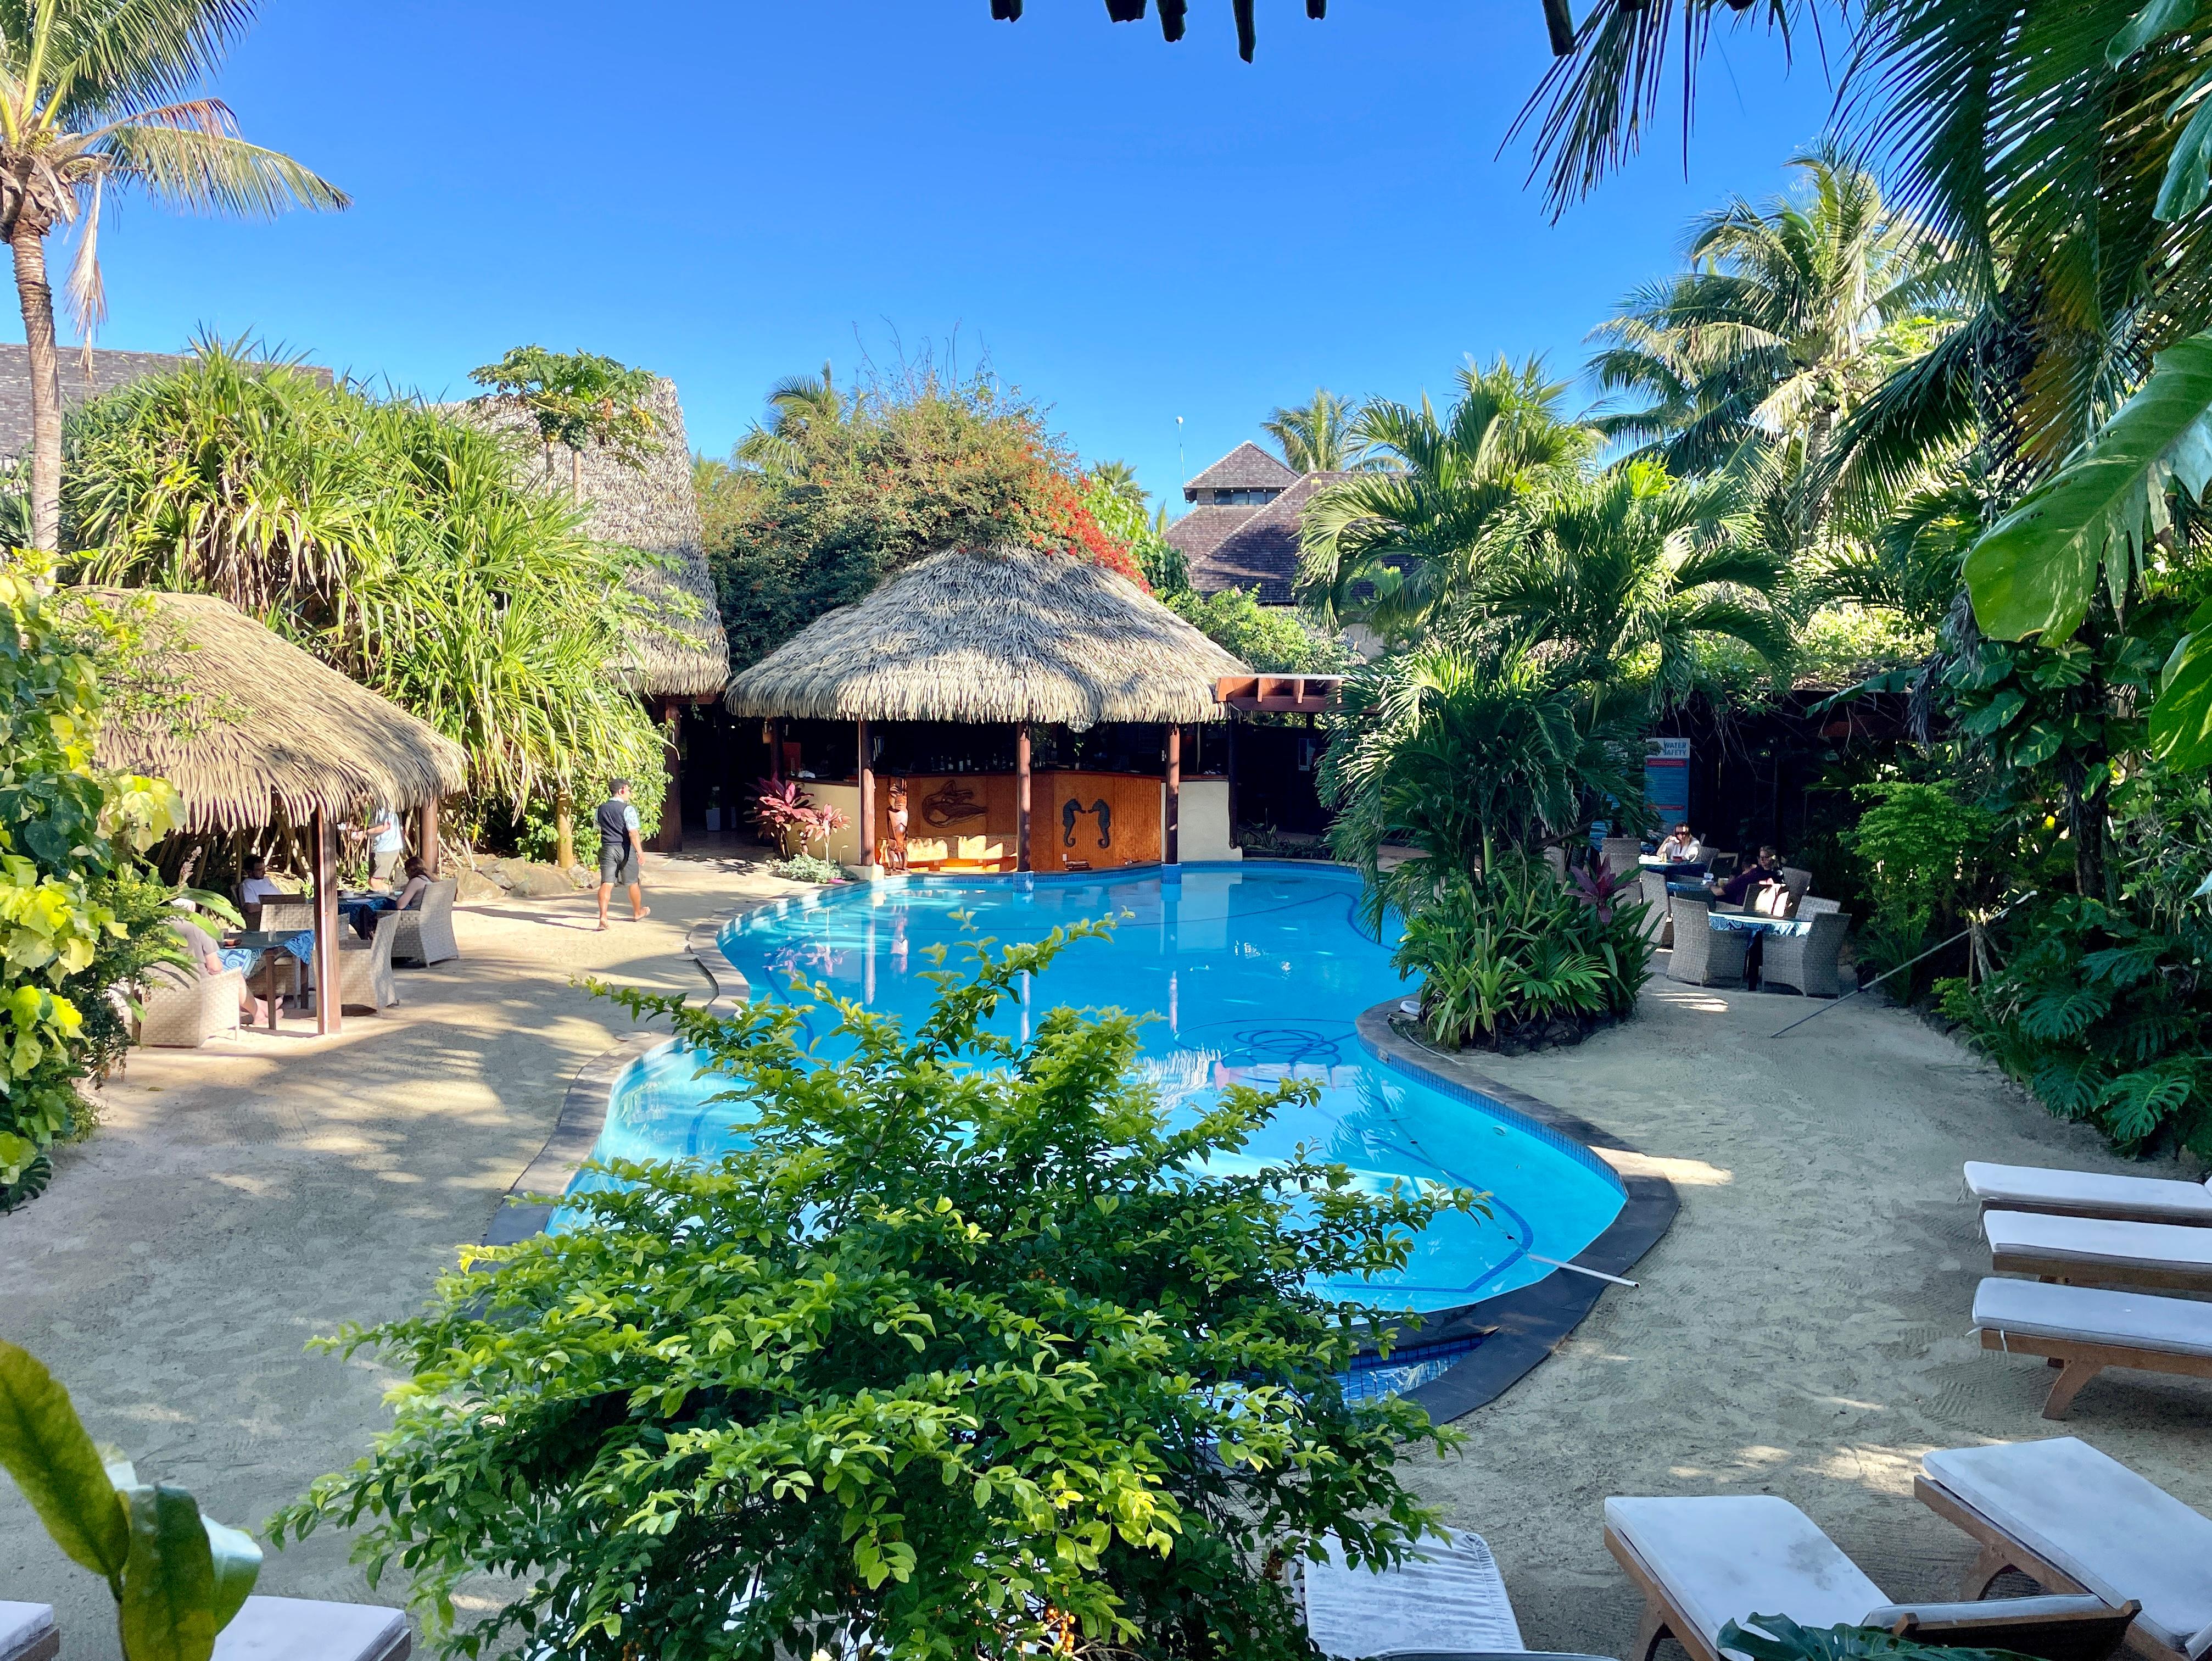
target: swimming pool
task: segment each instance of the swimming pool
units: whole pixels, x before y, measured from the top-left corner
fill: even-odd
[[[947,944],[947,968],[959,964],[961,940],[1036,940],[1060,923],[1110,915],[1120,920],[1113,939],[1073,942],[1005,1020],[1016,1031],[1046,1008],[1062,1004],[1152,1011],[1163,1018],[1143,1029],[1143,1067],[1172,1113],[1192,1116],[1224,1086],[1305,1077],[1322,1085],[1316,1105],[1286,1109],[1235,1159],[1237,1170],[1281,1159],[1305,1143],[1376,1190],[1412,1177],[1487,1192],[1492,1215],[1443,1215],[1425,1231],[1404,1270],[1383,1281],[1322,1284],[1323,1294],[1434,1313],[1530,1284],[1553,1271],[1537,1257],[1571,1260],[1620,1212],[1626,1192],[1608,1168],[1581,1146],[1512,1111],[1386,1064],[1356,1037],[1355,1019],[1365,1009],[1408,991],[1389,964],[1391,946],[1365,936],[1354,922],[1359,879],[1340,867],[1257,861],[1055,876],[902,878],[822,891],[751,910],[724,927],[720,945],[760,997],[786,995],[794,970],[912,1024],[933,996],[927,946]],[[686,1055],[666,1045],[635,1063],[617,1083],[594,1158],[642,1159],[710,1156],[737,1143],[727,1107],[709,1104],[716,1081],[695,1079]],[[973,914],[966,933],[954,912]]]

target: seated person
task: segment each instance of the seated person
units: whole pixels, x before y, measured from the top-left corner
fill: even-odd
[[[1779,850],[1768,844],[1760,848],[1756,861],[1722,882],[1711,885],[1712,891],[1723,904],[1747,907],[1761,888],[1781,882]]]
[[[404,864],[405,881],[395,893],[398,909],[403,910],[420,908],[431,880],[420,857],[409,856]]]
[[[269,877],[265,861],[260,855],[246,858],[239,890],[239,897],[248,927],[258,927],[263,901],[269,897],[283,895],[287,891]]]
[[[1669,863],[1702,863],[1701,844],[1687,823],[1676,825],[1672,833],[1661,842],[1656,850],[1656,858]]]
[[[189,909],[189,902],[179,902],[179,914],[171,920],[171,927],[191,958],[196,977],[218,977],[228,971],[216,940],[202,927],[197,915]],[[250,1024],[259,1019],[260,1003],[247,989],[240,993],[240,1017]]]

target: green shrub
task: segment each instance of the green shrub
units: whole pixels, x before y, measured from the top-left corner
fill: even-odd
[[[833,860],[803,853],[769,862],[768,868],[770,874],[793,880],[826,885],[839,883],[847,879],[844,869]]]
[[[2124,1151],[2135,1152],[2165,1136],[2212,1158],[2212,1048],[2209,1048],[2205,977],[2212,936],[2197,927],[2173,934],[2145,926],[2121,909],[2069,894],[2027,901],[2013,910],[1995,938],[2002,964],[1975,987],[1958,979],[1942,983],[1942,1007],[2009,1075],[2024,1084],[2056,1115],[2093,1122]]]
[[[1840,838],[1861,862],[1872,911],[1858,928],[1858,957],[1872,976],[1904,964],[1960,930],[1969,909],[2000,876],[1990,856],[1998,822],[1988,811],[1960,800],[1948,783],[1888,781],[1856,787],[1852,794],[1869,805]],[[1933,981],[1937,967],[1933,961],[1889,983],[1893,995],[1908,1002]]]
[[[761,1001],[720,1019],[667,995],[617,995],[634,1013],[667,1014],[751,1140],[712,1164],[617,1165],[621,1186],[572,1197],[575,1225],[516,1246],[471,1253],[425,1316],[346,1335],[343,1349],[374,1348],[409,1375],[373,1455],[271,1523],[276,1536],[372,1518],[356,1548],[374,1575],[397,1561],[415,1573],[416,1599],[450,1616],[452,1592],[477,1574],[507,1575],[514,1601],[448,1642],[471,1655],[506,1642],[589,1661],[704,1655],[759,1661],[871,1640],[880,1655],[957,1658],[1048,1652],[1224,1658],[1309,1657],[1294,1600],[1267,1567],[1334,1530],[1361,1560],[1393,1561],[1432,1518],[1392,1474],[1402,1447],[1455,1441],[1408,1402],[1348,1404],[1339,1384],[1371,1311],[1323,1302],[1309,1285],[1401,1266],[1415,1232],[1439,1211],[1474,1206],[1468,1192],[1364,1194],[1344,1168],[1304,1159],[1211,1176],[1199,1162],[1238,1151],[1279,1108],[1310,1099],[1311,1086],[1231,1089],[1196,1124],[1174,1130],[1137,1065],[1137,1020],[1055,1009],[1019,1044],[987,1025],[1084,925],[1029,946],[975,946],[972,977],[942,972],[939,1000],[915,1031],[842,1001],[830,1044],[851,1043],[850,1059],[823,1065],[804,1028],[808,1006]]]
[[[1394,963],[1402,975],[1423,974],[1422,1015],[1433,1041],[1448,1047],[1508,1041],[1563,1019],[1579,1024],[1595,1018],[1627,1016],[1649,975],[1652,946],[1645,932],[1646,906],[1622,900],[1611,885],[1584,872],[1573,886],[1563,886],[1547,867],[1534,861],[1509,858],[1485,873],[1453,874],[1433,899],[1407,917]]]

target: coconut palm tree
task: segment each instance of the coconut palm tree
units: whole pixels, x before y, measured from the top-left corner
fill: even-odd
[[[97,239],[102,198],[107,189],[137,188],[159,202],[189,210],[261,217],[295,205],[336,210],[347,205],[347,196],[290,158],[241,140],[226,105],[190,93],[253,19],[254,0],[0,0],[0,232],[10,246],[26,334],[33,418],[29,520],[33,545],[52,551],[58,538],[61,416],[52,295],[46,263],[46,239],[60,225],[81,226],[69,289],[88,338],[105,312]]]
[[[1148,502],[1148,493],[1139,484],[1133,466],[1124,460],[1113,460],[1099,464],[1091,471],[1091,478],[1092,484],[1103,489],[1140,512]]]
[[[819,377],[804,374],[782,378],[772,385],[766,399],[770,412],[767,424],[756,423],[735,448],[738,459],[753,466],[796,473],[804,466],[803,440],[811,427],[838,425],[850,417],[845,399],[836,389],[830,362],[825,360]]]
[[[1950,320],[1941,299],[1940,249],[1914,222],[1884,202],[1878,180],[1830,143],[1792,159],[1802,188],[1759,207],[1741,198],[1698,222],[1688,245],[1690,271],[1630,295],[1619,313],[1592,332],[1605,344],[1589,368],[1600,388],[1632,407],[1599,410],[1589,423],[1611,438],[1641,441],[1635,453],[1662,459],[1676,476],[1698,476],[1728,465],[1749,446],[1777,450],[1786,499],[1778,514],[1803,545],[1825,517],[1832,478],[1827,465],[1838,424],[1897,366],[1929,346]]]
[[[1352,438],[1391,469],[1339,481],[1318,491],[1304,514],[1299,597],[1330,627],[1346,621],[1363,622],[1387,636],[1408,636],[1429,624],[1458,585],[1460,575],[1508,510],[1523,497],[1570,479],[1594,447],[1593,435],[1562,417],[1565,385],[1548,379],[1537,359],[1515,368],[1501,358],[1487,370],[1468,362],[1456,373],[1462,393],[1442,419],[1425,396],[1418,408],[1386,401],[1368,404],[1352,423]]]
[[[1340,472],[1352,467],[1349,439],[1354,417],[1352,404],[1324,388],[1317,387],[1308,405],[1277,407],[1261,425],[1276,441],[1287,465],[1298,472]]]

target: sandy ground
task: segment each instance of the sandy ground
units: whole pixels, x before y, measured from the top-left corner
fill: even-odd
[[[2051,1374],[2039,1360],[1984,1353],[1967,1328],[1974,1286],[1989,1260],[1958,1173],[1964,1159],[2200,1175],[2114,1160],[2087,1128],[2057,1123],[1960,1046],[1907,1013],[1854,999],[1779,1041],[1768,1036],[1809,1007],[1796,996],[1711,990],[1656,979],[1645,992],[1639,1019],[1573,1050],[1483,1062],[1492,1076],[1577,1112],[1665,1162],[1683,1203],[1674,1228],[1632,1273],[1639,1289],[1610,1291],[1563,1348],[1498,1402],[1461,1421],[1471,1441],[1460,1455],[1414,1469],[1413,1485],[1494,1548],[1530,1648],[1626,1656],[1640,1601],[1601,1543],[1605,1495],[1777,1493],[1802,1508],[1893,1598],[1950,1597],[1973,1555],[1965,1536],[1911,1497],[1916,1461],[1929,1449],[2073,1433],[2212,1514],[2212,1382],[2110,1372],[2085,1389],[2063,1427],[2039,1416]]]
[[[0,1335],[31,1349],[64,1382],[96,1439],[121,1445],[144,1477],[186,1486],[213,1516],[253,1528],[319,1475],[357,1458],[388,1419],[380,1399],[388,1378],[374,1363],[304,1353],[311,1336],[413,1311],[460,1244],[479,1239],[501,1197],[546,1139],[572,1074],[631,1027],[627,1014],[569,984],[576,974],[693,993],[706,984],[682,950],[689,925],[746,897],[791,888],[740,863],[647,856],[648,920],[633,925],[618,894],[612,929],[597,934],[592,899],[488,902],[456,910],[460,961],[398,973],[402,1004],[382,1019],[349,1014],[340,1036],[318,1040],[306,1021],[193,1051],[139,1051],[108,1092],[102,1127],[88,1142],[61,1150],[49,1194],[0,1224]],[[69,1661],[116,1661],[107,1587],[61,1556],[9,1484],[0,1481],[0,1597],[55,1603]],[[259,1590],[277,1595],[370,1598],[341,1537],[318,1537],[268,1559]]]
[[[1464,1421],[1466,1451],[1413,1469],[1413,1482],[1497,1551],[1531,1647],[1625,1655],[1638,1603],[1599,1539],[1604,1494],[1771,1490],[1802,1506],[1894,1597],[1947,1595],[1971,1555],[1961,1536],[1910,1499],[1912,1463],[1926,1448],[2052,1433],[2037,1412],[2050,1375],[2039,1363],[1984,1354],[1966,1332],[1973,1284],[1986,1260],[1956,1174],[1966,1157],[2118,1168],[2089,1131],[2055,1123],[1955,1044],[1906,1014],[1855,1001],[1778,1043],[1766,1035],[1809,1007],[1796,998],[1705,991],[1655,981],[1638,1021],[1575,1050],[1486,1063],[1496,1077],[1577,1111],[1666,1162],[1685,1205],[1674,1229],[1635,1271],[1641,1288],[1610,1292],[1567,1346],[1496,1403]],[[735,861],[651,861],[653,918],[594,934],[588,901],[489,903],[457,913],[461,962],[400,974],[404,1005],[384,1021],[355,1016],[334,1041],[290,1033],[134,1059],[94,1140],[64,1152],[52,1191],[0,1226],[0,1334],[31,1348],[70,1385],[95,1436],[125,1445],[144,1474],[189,1486],[216,1516],[255,1525],[319,1475],[358,1456],[386,1420],[377,1367],[302,1352],[311,1335],[410,1311],[544,1141],[570,1074],[628,1028],[625,1016],[569,985],[576,973],[690,991],[702,983],[680,951],[690,922],[781,885]],[[2084,1390],[2068,1428],[2212,1512],[2212,1384],[2118,1372]],[[0,1596],[56,1603],[71,1661],[116,1657],[106,1588],[63,1560],[17,1500],[0,1497]],[[340,1539],[321,1536],[270,1559],[261,1589],[283,1595],[368,1597]]]

